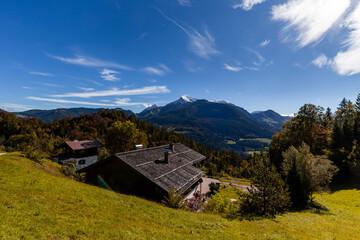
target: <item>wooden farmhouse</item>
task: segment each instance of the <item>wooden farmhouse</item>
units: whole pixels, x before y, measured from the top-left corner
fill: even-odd
[[[199,190],[204,173],[192,165],[205,160],[205,156],[179,143],[168,145],[119,153],[111,157],[79,170],[76,172],[86,173],[86,182],[90,184],[101,186],[105,185],[115,191],[140,196],[157,201],[161,200],[167,195],[170,188],[173,187],[178,193],[182,193],[185,197],[192,197],[194,193]]]
[[[73,165],[75,169],[80,169],[88,166],[97,162],[98,158],[98,148],[102,147],[103,146],[99,141],[95,140],[87,140],[83,141],[67,141],[65,142],[66,146],[66,151],[65,155],[68,156],[60,161],[64,164],[71,164]]]

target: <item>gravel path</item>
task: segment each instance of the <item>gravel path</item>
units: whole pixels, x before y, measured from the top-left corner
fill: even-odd
[[[238,189],[243,191],[248,192],[248,187],[249,187],[251,186],[241,184],[231,183],[225,182],[221,182],[222,185],[228,186],[232,186]]]

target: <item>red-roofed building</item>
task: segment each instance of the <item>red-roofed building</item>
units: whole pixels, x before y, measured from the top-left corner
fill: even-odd
[[[76,169],[80,169],[88,166],[97,162],[98,152],[98,148],[103,147],[103,146],[99,141],[95,140],[90,140],[80,141],[74,140],[76,141],[66,141],[65,144],[67,147],[66,154],[67,158],[60,161],[64,164],[73,164]]]

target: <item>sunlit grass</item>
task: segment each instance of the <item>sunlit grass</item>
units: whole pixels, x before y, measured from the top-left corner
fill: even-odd
[[[170,209],[153,202],[131,196],[119,194],[78,182],[62,177],[56,164],[44,162],[42,166],[13,153],[0,156],[0,239],[359,239],[360,233],[360,191],[356,189],[341,190],[331,194],[322,194],[316,195],[316,200],[328,208],[329,212],[317,212],[313,210],[298,212],[293,212],[279,216],[274,219],[265,219],[253,221],[241,220],[229,220],[220,215],[212,214],[202,214]]]

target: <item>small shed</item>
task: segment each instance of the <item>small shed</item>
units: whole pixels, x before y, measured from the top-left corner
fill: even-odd
[[[163,199],[168,193],[172,186],[175,190],[185,196],[193,190],[198,188],[202,178],[205,174],[193,165],[207,158],[195,151],[181,144],[177,143],[168,145],[119,153],[109,158],[77,171],[86,173],[86,183],[102,186],[104,181],[112,190],[120,192],[139,196],[158,201]]]

